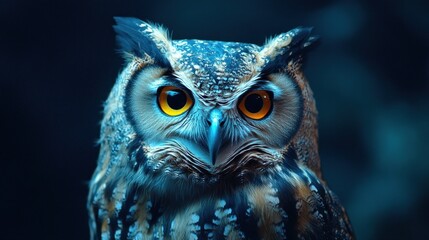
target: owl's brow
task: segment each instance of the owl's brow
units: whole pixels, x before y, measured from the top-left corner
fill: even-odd
[[[165,83],[171,84],[171,85],[183,88],[187,88],[180,79],[171,72],[166,72],[162,77]]]
[[[246,82],[238,92],[243,92],[241,93],[247,92],[251,90],[260,89],[265,89],[268,85],[269,87],[270,82],[269,78],[267,78],[263,76],[258,76],[258,77],[253,79],[250,81]]]
[[[263,88],[270,84],[270,82],[267,78],[263,77],[261,77],[257,79],[248,87],[248,90],[251,90]]]

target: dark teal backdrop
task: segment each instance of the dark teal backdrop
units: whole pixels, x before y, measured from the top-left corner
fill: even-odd
[[[29,1],[3,0],[0,4],[0,87],[1,106],[0,197],[1,239],[88,239],[86,205],[87,183],[95,167],[98,149],[95,143],[98,136],[102,103],[106,98],[122,66],[122,59],[115,52],[114,34],[112,30],[113,16],[132,16],[162,24],[172,30],[174,38],[194,38],[249,42],[262,44],[265,38],[301,25],[315,27],[314,32],[322,37],[321,44],[309,54],[304,68],[314,91],[320,114],[320,150],[324,175],[333,190],[337,193],[347,209],[359,239],[429,239],[429,158],[427,152],[429,145],[429,2],[421,0],[403,1],[338,0],[318,1],[258,1],[254,0],[220,1],[113,1],[91,0],[59,1],[51,0]]]

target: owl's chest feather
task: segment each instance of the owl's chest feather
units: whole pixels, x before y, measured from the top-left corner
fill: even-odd
[[[156,198],[150,193],[146,193],[130,187],[125,184],[118,184],[113,191],[111,198],[104,198],[94,209],[98,229],[101,239],[302,239],[312,236],[313,230],[322,233],[315,237],[322,239],[330,238],[341,239],[347,239],[346,222],[341,225],[331,220],[341,218],[340,213],[333,205],[333,199],[323,199],[329,192],[315,179],[308,178],[307,182],[297,175],[271,177],[266,179],[272,181],[259,184],[251,184],[238,189],[234,192],[220,196],[206,196],[199,199],[189,199],[183,202],[173,199]],[[336,238],[331,231],[326,229],[337,229],[339,234],[342,230],[341,238]],[[311,229],[310,226],[317,226],[318,229]],[[339,215],[332,218],[334,214]]]

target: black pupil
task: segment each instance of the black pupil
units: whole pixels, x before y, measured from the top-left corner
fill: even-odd
[[[177,110],[181,109],[185,106],[187,101],[187,97],[185,93],[181,90],[175,89],[177,90],[171,90],[167,91],[167,102],[170,107],[175,110]]]
[[[260,111],[262,109],[263,105],[263,101],[262,97],[258,94],[252,94],[248,95],[245,101],[245,107],[247,110],[248,111],[252,113],[256,113]]]

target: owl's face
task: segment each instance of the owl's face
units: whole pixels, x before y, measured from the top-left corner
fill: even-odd
[[[135,19],[117,19],[118,23],[116,27],[120,44],[131,59],[131,64],[141,64],[127,82],[124,94],[126,116],[139,139],[141,138],[146,160],[146,168],[155,173],[159,173],[175,178],[193,178],[197,181],[218,179],[224,177],[243,177],[250,172],[254,174],[273,167],[283,160],[283,154],[300,125],[303,110],[301,91],[296,82],[285,70],[290,57],[299,48],[309,41],[309,29],[297,29],[275,38],[262,47],[250,44],[192,40],[170,41],[162,30]]]

